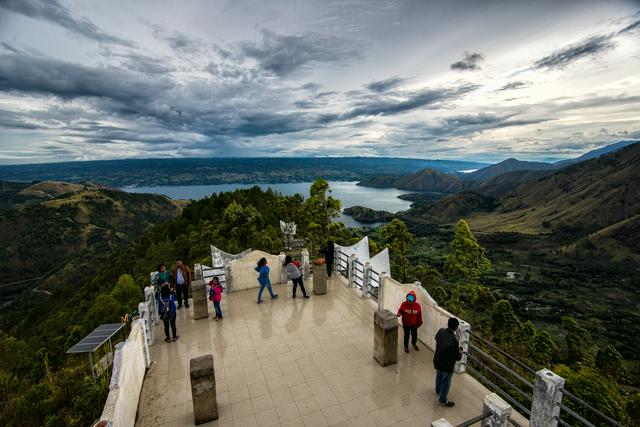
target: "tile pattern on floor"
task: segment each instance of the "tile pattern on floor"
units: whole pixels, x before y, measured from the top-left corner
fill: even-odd
[[[156,327],[157,341],[151,348],[152,366],[147,372],[140,398],[136,427],[182,427],[194,425],[189,375],[189,359],[213,353],[216,379],[219,419],[201,426],[431,426],[431,421],[444,416],[454,425],[480,414],[484,397],[489,391],[468,375],[455,375],[449,398],[457,403],[454,408],[444,408],[438,405],[434,390],[433,353],[423,346],[407,355],[399,347],[399,364],[381,368],[373,359],[373,314],[376,306],[373,301],[361,298],[358,292],[345,286],[338,277],[329,281],[327,294],[306,299],[290,297],[291,285],[273,286],[280,297],[273,301],[267,297],[262,305],[255,304],[257,290],[242,291],[223,296],[222,305],[224,319],[219,321],[210,319],[192,320],[192,308],[178,310],[177,325],[179,341],[168,344],[164,342],[162,324]]]

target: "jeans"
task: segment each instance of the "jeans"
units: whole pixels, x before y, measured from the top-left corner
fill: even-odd
[[[436,381],[435,388],[436,394],[439,394],[439,402],[443,404],[448,402],[447,396],[450,389],[452,379],[454,374],[441,371],[436,371]]]
[[[220,305],[220,301],[213,301],[213,303],[217,319],[218,318],[223,318],[222,313]]]
[[[266,283],[268,284],[260,284],[258,295],[258,301],[260,301],[265,287],[266,287],[272,299],[274,296],[274,292],[273,294],[272,288],[270,283]]]
[[[294,298],[296,296],[297,286],[299,285],[302,292],[304,296],[306,296],[306,292],[304,287],[302,275],[300,277],[296,279],[292,279],[293,285],[293,294]]]
[[[177,336],[176,331],[176,321],[175,317],[173,317],[169,320],[163,320],[164,326],[164,330],[166,338],[166,339],[170,339],[169,330],[169,326],[171,326],[171,331],[174,339]]]
[[[409,335],[411,335],[411,342],[414,347],[417,343],[417,327],[415,326],[411,327],[407,326],[403,326],[404,332],[404,348],[408,348],[409,340]]]
[[[183,299],[185,305],[188,306],[188,286],[186,285],[177,285],[176,288],[176,301],[179,307],[180,305],[181,307]]]

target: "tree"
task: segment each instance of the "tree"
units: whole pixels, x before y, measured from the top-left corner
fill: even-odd
[[[533,341],[530,354],[530,359],[534,361],[538,365],[550,367],[553,360],[558,351],[558,346],[547,331],[542,331],[544,332],[537,333]]]
[[[494,305],[491,318],[491,328],[494,340],[498,343],[512,350],[521,336],[523,326],[515,314],[511,305],[507,300],[500,300]]]
[[[464,219],[460,219],[456,226],[454,238],[451,244],[452,251],[446,258],[444,270],[446,277],[452,280],[460,281],[467,283],[477,284],[481,276],[491,268],[491,263],[489,259],[485,257],[485,249],[479,245],[476,238],[471,231],[467,223]]]
[[[601,373],[608,378],[617,381],[627,376],[627,371],[623,364],[623,358],[614,346],[608,344],[605,349],[599,349],[596,356],[596,366]]]
[[[570,364],[580,363],[591,367],[594,363],[594,356],[593,352],[594,344],[590,333],[585,329],[580,326],[574,318],[567,316],[562,317],[562,326],[567,332],[566,339],[568,354],[567,362]]]
[[[407,281],[409,277],[410,264],[406,255],[410,251],[414,244],[415,240],[413,236],[403,222],[398,219],[394,219],[382,228],[381,233],[383,244],[389,248],[389,252],[392,274],[393,277],[400,281]]]
[[[635,392],[628,397],[625,404],[626,413],[630,419],[630,425],[634,427],[640,427],[640,392]]]
[[[305,212],[308,222],[307,237],[314,246],[315,252],[324,247],[327,241],[330,237],[330,226],[332,218],[337,218],[341,212],[341,201],[330,196],[331,190],[327,181],[319,177],[312,185],[310,189],[310,196],[305,202]]]

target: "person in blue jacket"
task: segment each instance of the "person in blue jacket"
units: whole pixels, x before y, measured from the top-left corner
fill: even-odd
[[[263,256],[258,262],[255,269],[259,274],[258,278],[259,286],[258,298],[257,303],[259,304],[263,302],[261,298],[265,287],[266,287],[272,299],[278,298],[278,295],[273,293],[269,276],[269,268],[267,265],[267,259]]]
[[[175,296],[171,288],[168,283],[164,283],[161,287],[159,292],[156,295],[158,306],[158,313],[164,324],[165,342],[169,343],[178,339],[178,336],[176,330],[176,311]],[[170,326],[173,338],[173,339],[170,338],[169,331]]]

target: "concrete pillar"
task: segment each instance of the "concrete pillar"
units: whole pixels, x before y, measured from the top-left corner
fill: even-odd
[[[348,261],[348,277],[349,287],[354,287],[355,285],[355,262],[357,261],[357,257],[353,254],[349,256]]]
[[[384,308],[384,291],[386,283],[387,277],[387,276],[386,272],[381,272],[379,275],[379,279],[378,300],[378,311],[382,311]]]
[[[305,281],[309,278],[311,274],[310,263],[310,259],[308,250],[305,248],[306,249],[302,249],[301,254],[302,259],[303,275]]]
[[[193,315],[194,320],[196,320],[209,317],[208,308],[208,296],[206,290],[206,286],[203,279],[192,280],[191,291],[192,295]]]
[[[453,425],[448,421],[444,418],[440,418],[440,419],[433,421],[431,424],[432,427],[453,427]]]
[[[143,348],[145,363],[145,367],[148,368],[151,366],[151,356],[149,348],[148,335],[148,329],[154,329],[149,327],[149,322],[147,318],[141,315],[140,319],[143,338]]]
[[[362,297],[365,298],[369,297],[369,290],[371,287],[371,267],[370,262],[366,262],[364,266],[363,279],[362,293]]]
[[[470,337],[470,324],[463,320],[459,319],[460,323],[456,334],[458,338],[459,344],[462,348],[463,352],[461,360],[456,362],[455,367],[455,372],[459,374],[466,372],[468,357],[467,355]]]
[[[155,290],[153,286],[148,286],[144,288],[145,301],[150,304],[148,307],[150,316],[149,317],[152,325],[157,325],[159,322],[157,310],[157,305],[155,295]]]
[[[483,409],[483,414],[492,414],[491,416],[481,421],[481,427],[508,427],[510,416],[511,418],[512,407],[495,393],[486,396],[484,400]]]
[[[190,359],[190,377],[195,423],[197,425],[218,419],[218,409],[216,391],[216,385],[213,355],[209,354],[204,356]]]
[[[233,278],[231,266],[232,262],[228,260],[224,262],[225,282],[225,293],[229,293],[233,291]]]
[[[150,308],[155,305],[155,301],[151,302],[146,302],[138,304],[138,311],[141,319],[144,319],[145,323],[144,322],[147,344],[149,345],[153,345],[155,341],[155,337],[151,312]]]
[[[313,288],[312,290],[315,295],[323,295],[327,293],[327,274],[325,265],[313,265]]]
[[[536,372],[536,377],[534,387],[530,421],[530,427],[555,427],[558,423],[555,418],[560,414],[560,404],[562,400],[562,389],[566,380],[547,369],[543,369]]]
[[[386,366],[397,363],[398,359],[398,323],[397,316],[393,313],[387,310],[383,310],[374,312],[374,359],[382,366]]]
[[[202,268],[201,264],[196,263],[195,265],[194,263],[194,278],[195,280],[202,279],[203,275],[202,274]]]
[[[280,283],[287,284],[288,280],[288,278],[287,273],[285,268],[281,267],[280,274]],[[279,260],[280,266],[282,266],[284,263],[286,256],[287,255],[283,252],[282,251],[279,255]]]

